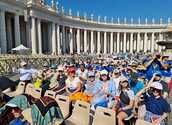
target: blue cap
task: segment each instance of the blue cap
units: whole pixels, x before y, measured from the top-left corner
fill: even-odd
[[[160,71],[156,71],[154,74],[158,76],[162,76],[162,73]]]

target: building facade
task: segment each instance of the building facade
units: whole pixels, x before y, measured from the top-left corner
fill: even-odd
[[[128,53],[141,52],[161,52],[164,48],[155,43],[158,41],[163,41],[164,37],[164,32],[166,32],[169,25],[171,25],[170,19],[168,19],[168,23],[164,24],[162,19],[160,19],[159,23],[155,23],[153,18],[152,23],[148,23],[147,19],[145,19],[145,23],[141,23],[139,18],[137,23],[133,23],[133,18],[128,24],[126,17],[122,24],[119,17],[116,22],[112,21],[108,23],[106,17],[103,18],[103,22],[99,15],[96,21],[93,16],[93,15],[88,19],[87,15],[81,16],[77,12],[77,16],[73,16],[71,10],[66,14],[63,8],[60,11],[59,9],[53,0],[51,6],[46,5],[43,0],[0,0],[0,43],[1,53],[9,53],[11,49],[21,44],[25,45],[26,47],[31,48],[33,54],[54,54],[89,53],[93,54],[108,53],[117,53],[121,52],[123,53],[130,52]]]

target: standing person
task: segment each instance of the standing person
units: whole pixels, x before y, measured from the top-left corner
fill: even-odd
[[[124,77],[122,79],[121,77],[120,84],[120,94],[119,96],[120,100],[118,104],[117,105],[117,110],[118,114],[117,115],[118,121],[118,125],[124,125],[124,124],[123,120],[128,117],[132,114],[132,112],[134,105],[134,98],[135,100],[134,92],[130,89],[128,81],[128,79]]]
[[[147,121],[157,125],[165,125],[164,120],[167,116],[168,115],[166,114],[171,112],[170,104],[169,106],[168,102],[163,98],[162,93],[163,87],[161,83],[159,82],[154,82],[149,84],[136,95],[140,96],[143,95],[144,100],[146,107],[146,114],[144,119]],[[148,94],[147,90],[150,89],[151,89],[152,93],[149,92]]]
[[[17,70],[13,72],[19,73],[19,77],[21,78],[19,78],[21,82],[30,83],[32,82],[32,75],[37,73],[37,70],[33,69],[28,67],[28,64],[24,61],[23,60],[20,64],[21,68],[17,69],[15,69]]]

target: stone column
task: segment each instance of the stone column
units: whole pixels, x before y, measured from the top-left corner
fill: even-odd
[[[151,48],[151,52],[154,53],[155,46],[155,42],[154,31],[151,35],[151,41],[152,45]]]
[[[95,32],[91,31],[91,51],[92,55],[94,52],[94,33]]]
[[[120,49],[120,33],[118,31],[117,36],[117,53],[119,53]]]
[[[100,41],[100,31],[97,31],[97,54],[100,54],[100,48],[101,50]]]
[[[163,33],[161,31],[159,34],[159,41],[163,41]],[[162,46],[159,46],[159,52],[163,51],[162,50]]]
[[[110,39],[110,52],[112,55],[113,51],[113,45],[114,47],[113,42],[113,32],[111,32]]]
[[[32,54],[37,54],[36,41],[36,32],[35,19],[33,16],[31,20],[32,20],[31,34],[32,46]]]
[[[14,22],[15,30],[15,46],[19,46],[21,44],[20,35],[20,28],[19,19],[19,15],[17,14],[15,14],[15,19],[14,20],[15,24]]]
[[[158,46],[157,42],[159,38],[158,39],[159,34],[157,33],[156,32],[155,39],[155,50],[158,51]]]
[[[37,19],[38,33],[38,44],[39,50],[39,54],[42,54],[42,41],[41,28],[41,23],[40,19]]]
[[[147,45],[148,41],[147,33],[144,33],[144,52],[147,52],[148,43]]]
[[[108,33],[104,32],[104,54],[108,53],[107,52],[107,34]]]
[[[133,53],[133,41],[134,43],[133,38],[133,33],[130,33],[130,53]]]
[[[140,33],[138,31],[137,36],[137,52],[140,52],[141,44],[140,37]]]
[[[88,30],[84,29],[84,51],[86,54],[87,50],[87,31]]]
[[[56,27],[57,32],[56,30],[57,36],[57,45],[58,51],[57,49],[58,54],[61,54],[61,50],[60,39],[60,27],[57,23],[57,29]]]
[[[66,41],[65,36],[66,36],[65,31],[65,26],[62,26],[62,50],[64,55],[66,52],[66,42],[65,39]]]
[[[77,53],[80,54],[80,29],[77,29]]]
[[[56,52],[56,29],[55,24],[56,23],[52,22],[52,54],[54,55],[58,54]]]
[[[70,52],[72,55],[73,51],[73,30],[74,29],[70,28],[70,39],[69,37],[70,41]]]
[[[7,53],[7,45],[6,32],[5,16],[5,12],[2,10],[0,10],[0,43],[1,47],[0,45],[1,51],[3,53]]]
[[[127,43],[126,38],[126,32],[124,32],[124,36],[123,43],[124,43],[123,46],[124,48],[123,47],[123,52],[126,53],[126,41]]]

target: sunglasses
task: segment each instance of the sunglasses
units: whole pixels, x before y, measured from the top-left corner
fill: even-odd
[[[62,70],[58,70],[58,72],[64,72]]]
[[[161,91],[161,90],[154,88],[152,88],[153,93],[154,92],[156,92],[160,93]]]
[[[71,71],[71,72],[68,73],[70,74],[75,74],[75,71]]]
[[[87,78],[95,78],[95,76],[90,76]]]

